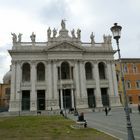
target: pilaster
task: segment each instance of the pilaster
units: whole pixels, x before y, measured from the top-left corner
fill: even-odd
[[[17,111],[16,104],[16,80],[15,82],[16,76],[16,61],[13,61],[12,59],[12,64],[11,68],[12,66],[11,73],[11,89],[10,100],[9,111]]]
[[[99,75],[98,64],[96,60],[94,63],[94,71],[96,86],[95,92],[96,100],[96,106],[98,107],[102,107],[102,102],[101,95],[100,82]]]
[[[60,89],[60,93],[61,105],[61,110],[65,109],[64,108],[63,103],[63,96],[62,89]]]
[[[78,61],[75,61],[74,68],[74,77],[76,89],[76,92],[75,90],[77,98],[80,98],[81,97],[80,90],[80,86],[79,82],[80,84],[79,77],[78,65]]]
[[[17,61],[16,66],[16,98],[20,103],[21,99],[21,95],[19,94],[22,94],[21,87],[21,62],[19,61]]]
[[[86,81],[85,73],[85,69],[83,61],[80,61],[80,81],[81,87],[80,85],[81,88],[82,98],[87,98],[87,94],[85,93],[87,93],[86,88],[86,83],[85,79]]]
[[[31,64],[31,97],[30,106],[30,110],[33,111],[37,110],[37,96],[36,93],[37,95],[35,87],[36,83],[36,72],[35,61],[32,61]]]
[[[48,67],[47,71],[49,72],[47,72],[48,78],[48,84],[47,82],[48,90],[48,100],[51,100],[52,98],[52,65],[51,61],[48,61]]]
[[[74,108],[74,93],[72,88],[71,90],[71,94],[72,104],[72,108]]]
[[[21,62],[19,61],[17,61],[16,66],[16,99],[18,103],[18,111],[21,111],[21,99],[22,95],[21,86]]]
[[[58,97],[59,93],[58,95],[57,83],[58,79],[57,66],[57,62],[55,59],[53,62],[53,93],[52,98],[53,98],[55,102],[54,103],[53,109],[59,109],[59,95]]]

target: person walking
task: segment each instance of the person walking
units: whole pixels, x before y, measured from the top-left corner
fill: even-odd
[[[108,110],[106,106],[105,108],[105,114],[107,117],[108,114]]]

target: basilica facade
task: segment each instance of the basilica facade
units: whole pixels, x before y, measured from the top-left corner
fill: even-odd
[[[12,59],[11,70],[11,91],[10,100],[9,111],[26,111],[49,110],[54,110],[74,108],[78,109],[83,108],[95,108],[107,106],[116,106],[120,105],[118,93],[116,76],[115,69],[115,63],[113,55],[117,52],[112,48],[111,40],[111,36],[104,35],[102,43],[97,43],[95,42],[93,33],[91,33],[90,38],[91,41],[89,43],[85,43],[81,41],[81,30],[79,29],[75,31],[74,28],[70,33],[66,28],[65,20],[61,20],[61,26],[59,33],[55,28],[52,30],[48,27],[47,34],[47,42],[36,42],[36,36],[33,32],[31,36],[30,35],[31,41],[29,42],[22,42],[22,34],[17,35],[14,33],[12,33],[13,39],[13,45],[11,50],[9,50]]]

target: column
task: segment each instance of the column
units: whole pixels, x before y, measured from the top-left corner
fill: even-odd
[[[63,90],[61,89],[60,88],[60,93],[61,105],[61,110],[63,110],[64,109],[63,104],[63,92],[62,94]]]
[[[82,97],[80,101],[80,106],[78,107],[83,108],[87,108],[88,106],[87,92],[86,89],[86,83],[85,79],[86,81],[85,72],[84,62],[82,61],[81,60],[79,66],[79,70],[80,84],[80,88],[82,89],[80,89]]]
[[[10,98],[9,111],[17,111],[16,106],[15,100],[16,98],[16,86],[15,83],[16,85],[15,80],[15,75],[16,71],[15,70],[15,66],[16,62],[12,60],[11,73],[11,91]]]
[[[47,81],[48,80],[47,82],[48,84],[48,97],[49,103],[52,98],[52,70],[51,61],[48,61],[48,75],[47,73],[48,77]]]
[[[83,61],[80,61],[80,81],[81,87],[80,85],[81,89],[82,97],[85,98],[87,98],[86,89],[86,83],[85,78],[86,80],[85,73],[85,69]]]
[[[21,111],[21,99],[22,95],[20,94],[22,94],[21,87],[21,62],[19,61],[17,61],[16,66],[16,95],[17,105],[18,111]]]
[[[95,92],[96,98],[96,106],[98,107],[102,107],[102,102],[101,95],[100,84],[99,73],[98,66],[97,62],[94,62],[94,71],[96,86]]]
[[[74,108],[74,93],[72,88],[71,91],[71,97],[72,101],[71,99],[72,103],[72,108]]]
[[[48,82],[49,84],[48,77],[48,64],[47,66],[48,63],[46,61],[45,66],[45,81],[46,85],[45,94],[45,109],[48,110],[49,110],[48,105],[49,107],[48,103],[49,105],[48,98],[49,98],[48,91]]]
[[[53,61],[53,97],[54,99],[58,99],[57,85],[58,77],[56,63],[56,61]]]
[[[59,109],[59,96],[57,86],[58,76],[56,62],[57,64],[57,61],[53,61],[53,96],[52,96],[54,101],[54,105],[53,109]]]
[[[116,75],[116,72],[114,63],[112,63],[112,72],[113,76],[114,90],[114,95],[117,96],[118,96],[118,87]]]
[[[36,72],[35,61],[32,61],[31,64],[31,72],[30,70],[31,74],[30,73],[31,77],[30,80],[31,78],[31,89],[30,100],[31,98],[30,105],[30,110],[33,111],[37,110],[37,98],[35,86],[36,86]]]
[[[21,66],[19,60],[16,65],[16,98],[19,102],[21,99],[20,97],[22,96],[20,96],[21,92]]]
[[[78,66],[78,62],[76,60],[74,67],[74,79],[76,88],[76,92],[75,90],[77,98],[79,99],[81,97],[80,90],[79,77]]]

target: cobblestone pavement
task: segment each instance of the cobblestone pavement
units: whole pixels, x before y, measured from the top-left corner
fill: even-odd
[[[127,140],[127,135],[126,120],[125,113],[123,109],[124,108],[114,108],[108,116],[105,116],[105,112],[84,112],[85,116],[85,118],[87,121],[89,127],[95,128],[102,131],[110,134],[117,137],[122,140]],[[131,120],[134,134],[135,138],[135,140],[140,140],[140,115],[136,109],[132,109],[132,113],[130,115]],[[69,114],[68,117],[74,120],[77,120],[77,116],[75,116],[71,114]]]

